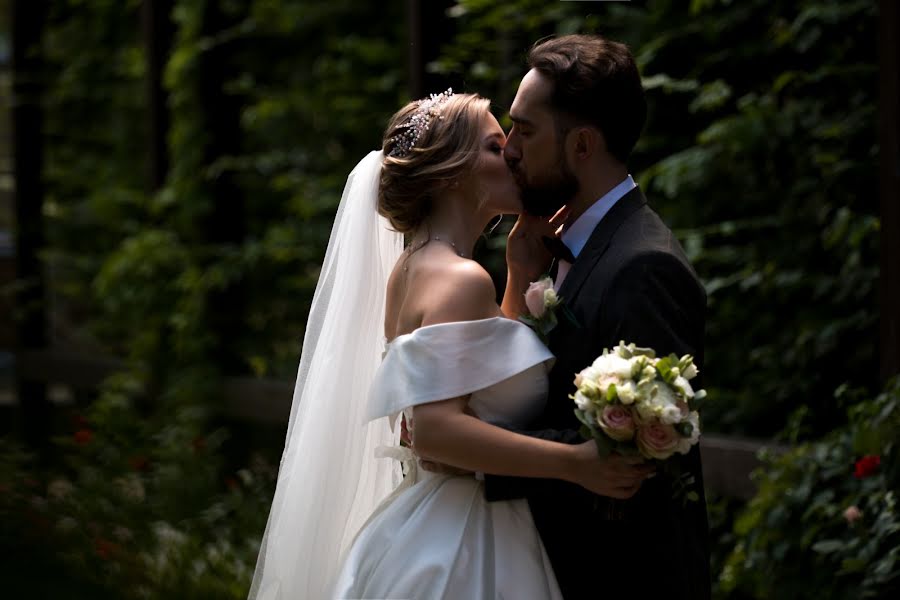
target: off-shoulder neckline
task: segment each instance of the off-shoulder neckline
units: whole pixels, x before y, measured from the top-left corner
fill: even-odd
[[[385,346],[388,347],[395,343],[402,338],[407,338],[425,330],[449,326],[455,326],[489,322],[490,321],[507,321],[523,327],[528,327],[523,323],[516,320],[510,319],[504,316],[497,316],[482,319],[455,321],[451,321],[421,326],[408,333],[398,335],[390,340],[385,339]]]

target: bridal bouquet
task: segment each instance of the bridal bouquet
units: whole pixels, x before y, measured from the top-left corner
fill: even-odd
[[[667,461],[674,453],[687,454],[700,437],[699,403],[707,395],[704,390],[693,391],[690,382],[699,372],[690,355],[679,357],[673,354],[663,358],[656,358],[655,351],[622,342],[611,350],[605,349],[602,355],[575,377],[576,392],[570,396],[576,404],[575,414],[583,425],[581,432],[585,438],[595,440],[601,454],[617,453],[639,455],[651,460],[664,461],[660,464],[675,480],[674,489],[676,496],[684,495],[689,501],[698,499],[696,492],[687,490],[694,480],[689,473],[680,473],[676,461]]]

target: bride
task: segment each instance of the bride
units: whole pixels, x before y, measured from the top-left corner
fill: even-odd
[[[501,312],[490,275],[471,258],[475,241],[493,216],[522,212],[518,189],[503,157],[505,137],[485,98],[448,91],[403,107],[389,122],[381,151],[366,156],[348,177],[309,316],[277,486],[250,593],[253,599],[399,598],[538,599],[562,597],[525,500],[486,502],[481,481],[471,472],[562,479],[608,495],[610,480],[601,474],[595,443],[562,444],[521,435],[490,424],[525,425],[547,399],[547,373],[554,357],[528,327]],[[519,235],[511,236],[507,259],[545,261],[536,225],[528,235],[527,217],[520,217]],[[423,459],[456,467],[462,475],[418,471],[412,451],[399,445],[397,421],[402,412],[411,425],[416,453]],[[647,473],[642,466],[622,465],[618,482],[623,498],[634,492]]]

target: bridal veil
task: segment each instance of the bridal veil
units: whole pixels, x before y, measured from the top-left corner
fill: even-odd
[[[253,600],[324,599],[342,557],[365,520],[401,480],[398,462],[374,457],[376,447],[397,445],[400,433],[392,431],[387,418],[366,422],[367,395],[384,350],[385,289],[388,277],[403,248],[403,238],[377,213],[376,204],[383,154],[379,151],[369,153],[352,171],[345,186],[309,314],[277,485],[248,598]]]

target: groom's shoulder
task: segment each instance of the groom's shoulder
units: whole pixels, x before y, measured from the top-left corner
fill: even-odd
[[[683,256],[684,252],[671,229],[648,203],[643,205],[626,219],[611,240],[611,245],[615,251],[634,256],[659,253],[679,255]]]
[[[644,204],[622,226],[611,241],[611,249],[618,258],[617,262],[624,267],[635,264],[654,265],[678,265],[696,279],[696,274],[683,248],[672,230],[649,204]]]

